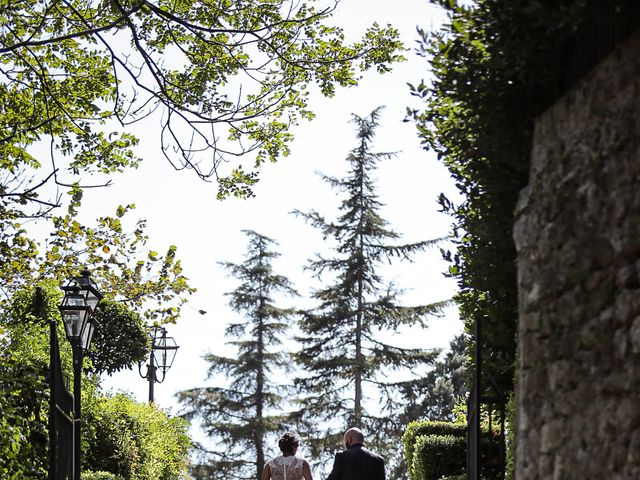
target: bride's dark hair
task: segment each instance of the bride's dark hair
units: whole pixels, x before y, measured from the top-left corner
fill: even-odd
[[[294,433],[290,432],[285,432],[281,437],[278,442],[279,447],[283,454],[293,454],[295,447],[299,446],[299,440],[298,436]]]

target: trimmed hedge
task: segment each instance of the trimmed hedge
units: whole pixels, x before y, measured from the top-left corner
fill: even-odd
[[[403,437],[408,473],[411,480],[457,480],[460,476],[464,477],[466,469],[467,441],[467,428],[465,423],[455,422],[414,421],[408,424]],[[495,448],[490,446],[492,442],[495,446],[499,441],[499,434],[494,428],[493,432],[494,440],[490,443],[488,435],[488,425],[483,423],[480,450],[482,461],[482,478],[491,479],[496,479],[500,477]]]
[[[416,441],[419,436],[449,436],[466,438],[466,425],[462,423],[457,423],[438,421],[413,421],[408,424],[402,438],[403,440],[409,475],[412,480],[423,480],[423,477],[413,475],[413,457],[416,450]],[[462,463],[464,466],[466,456],[462,456]]]
[[[465,474],[466,453],[467,449],[466,441],[466,437],[447,435],[421,435],[416,438],[413,462],[410,469],[414,480],[437,480],[445,476],[450,476]]]

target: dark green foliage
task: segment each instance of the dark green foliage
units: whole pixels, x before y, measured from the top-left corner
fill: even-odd
[[[85,358],[92,361],[85,364],[94,373],[99,374],[105,372],[110,374],[125,368],[130,368],[136,363],[145,359],[149,349],[145,323],[139,314],[133,311],[125,305],[108,298],[102,298],[94,313],[94,320],[97,324],[90,350]],[[45,348],[48,348],[48,322],[52,319],[60,323],[57,307],[62,300],[62,292],[52,286],[54,282],[44,282],[40,288],[26,288],[18,292],[14,297],[4,321],[10,330],[15,343],[19,339],[20,346],[27,341],[26,335],[38,336],[41,345],[39,354],[43,361],[49,362]],[[66,342],[63,328],[60,324],[60,342],[64,351]]]
[[[345,178],[321,177],[341,194],[340,214],[335,221],[327,220],[317,210],[307,213],[295,212],[323,233],[324,238],[333,242],[334,256],[329,258],[318,256],[308,266],[323,286],[313,292],[316,306],[302,313],[299,341],[302,346],[295,357],[305,372],[294,382],[300,397],[305,444],[310,445],[313,457],[318,460],[325,454],[328,458],[340,444],[342,433],[347,427],[360,426],[368,433],[366,442],[388,458],[391,465],[398,466],[402,460],[397,454],[397,441],[406,422],[402,417],[404,401],[401,397],[403,391],[414,392],[418,375],[408,375],[409,381],[395,382],[390,372],[419,371],[434,362],[439,352],[420,349],[400,348],[384,340],[401,326],[423,327],[429,315],[437,314],[446,303],[409,307],[400,304],[401,289],[384,282],[379,273],[382,264],[396,259],[409,260],[413,255],[438,241],[427,241],[402,245],[391,244],[400,238],[380,215],[382,205],[377,196],[372,175],[379,161],[392,158],[393,153],[373,153],[371,147],[380,114],[379,108],[366,118],[352,116],[357,128],[358,145],[348,155],[349,172]],[[393,467],[392,477],[402,475]]]
[[[47,379],[48,361],[49,319],[57,317],[56,302],[59,298],[53,289],[30,289],[16,293],[12,303],[0,311],[0,331],[3,335],[0,339],[0,478],[12,480],[20,480],[24,478],[45,479],[47,475],[48,455],[48,430],[47,425],[49,388]]]
[[[434,78],[431,83],[421,82],[411,87],[412,94],[426,101],[424,110],[408,112],[416,121],[424,147],[433,150],[449,170],[464,200],[457,206],[441,195],[441,209],[454,217],[453,236],[457,246],[455,253],[444,251],[444,256],[450,263],[449,274],[458,279],[459,291],[456,299],[468,333],[472,333],[475,320],[480,319],[483,327],[483,373],[492,375],[507,396],[513,389],[517,317],[516,253],[512,237],[514,214],[519,192],[527,184],[534,120],[586,70],[575,62],[595,63],[606,46],[599,43],[597,52],[588,47],[597,36],[596,27],[600,21],[591,7],[600,3],[581,0],[559,2],[548,0],[480,0],[472,2],[437,0],[449,15],[449,21],[438,33],[420,30],[419,53],[429,58]],[[624,18],[624,12],[637,11],[637,1],[615,0],[601,4],[616,21],[605,41],[622,38],[631,23]],[[515,411],[512,404],[509,423],[515,425]],[[574,55],[580,45],[584,53],[578,59]],[[515,447],[511,439],[509,446],[511,453]]]
[[[424,377],[401,385],[400,391],[405,400],[404,413],[401,417],[403,421],[409,422],[416,418],[425,418],[431,420],[454,420],[454,406],[465,398],[467,393],[466,382],[466,336],[462,333],[451,340],[449,349],[435,363],[434,367],[428,371]]]
[[[115,217],[98,218],[98,227],[90,228],[80,225],[76,218],[79,199],[72,201],[67,216],[53,218],[54,229],[45,253],[39,254],[35,243],[19,235],[6,245],[0,237],[0,277],[3,295],[0,301],[0,479],[45,478],[47,469],[48,413],[49,321],[56,320],[63,367],[67,378],[71,378],[71,353],[57,309],[63,295],[58,287],[80,271],[83,259],[97,269],[92,272],[100,283],[100,289],[120,298],[126,298],[128,305],[144,309],[149,319],[162,315],[165,320],[176,318],[185,299],[184,294],[192,291],[183,275],[173,247],[163,256],[147,250],[143,222],[138,223],[131,235],[119,221],[130,207],[119,207]],[[102,333],[98,326],[91,352],[96,371],[113,371],[130,366],[146,352],[146,338],[140,316],[123,306],[106,299],[95,316],[104,324]],[[82,388],[91,388],[97,377],[84,376]],[[149,258],[141,261],[138,249],[143,249]],[[19,250],[30,250],[30,255],[14,254]],[[93,363],[86,359],[85,370]],[[2,258],[8,258],[10,263],[3,263]],[[162,308],[157,308],[161,300]]]
[[[409,423],[403,435],[404,448],[410,480],[437,480],[443,477],[455,477],[465,474],[467,449],[467,423],[438,422],[421,420]],[[499,479],[497,460],[498,456],[496,449],[499,444],[499,433],[494,424],[491,434],[491,440],[487,421],[483,421],[481,426],[482,432],[480,454],[483,459],[484,469],[482,473],[482,478],[493,479]]]
[[[464,334],[458,334],[450,342],[450,348],[446,351],[443,364],[444,376],[450,383],[450,391],[454,401],[449,403],[449,411],[453,411],[454,404],[467,397],[466,374],[466,369],[468,365],[468,360],[466,354],[466,349],[468,341],[468,337]]]
[[[508,400],[506,407],[506,455],[505,480],[515,480],[516,447],[516,436],[517,414],[517,405],[515,392],[512,392]]]
[[[104,298],[99,303],[94,314],[94,320],[98,325],[96,329],[88,356],[92,362],[92,370],[98,374],[105,372],[111,374],[125,368],[131,368],[136,364],[144,360],[149,352],[149,338],[145,327],[145,323],[139,314],[131,310],[119,302]]]
[[[5,345],[0,345],[0,425],[0,478],[9,480],[34,479],[45,479],[48,447],[48,432],[46,425],[48,410],[48,384],[46,380],[47,364],[41,360],[18,356],[13,352],[5,350]]]
[[[261,478],[265,460],[265,445],[268,440],[274,440],[275,433],[281,433],[291,419],[283,411],[288,407],[283,395],[286,391],[275,382],[275,372],[289,366],[289,357],[283,351],[281,341],[287,330],[293,310],[276,306],[276,294],[296,295],[287,278],[273,272],[272,261],[280,255],[271,250],[274,240],[255,232],[246,231],[249,243],[244,262],[240,264],[223,263],[230,276],[242,283],[229,294],[231,308],[244,318],[229,324],[225,333],[238,353],[233,357],[223,357],[208,353],[204,358],[210,363],[209,376],[222,372],[230,382],[227,387],[214,386],[190,389],[179,393],[178,397],[185,407],[185,417],[198,418],[203,429],[218,445],[217,450],[205,452],[203,464],[196,467],[191,473],[201,479],[211,478],[210,473],[215,471],[219,478]]]
[[[423,420],[410,422],[407,426],[402,438],[404,446],[404,450],[409,474],[412,480],[421,480],[422,477],[417,477],[413,474],[414,456],[417,451],[417,441],[418,437],[438,436],[443,436],[464,437],[466,434],[466,424],[462,423],[455,423],[443,421],[426,421]]]
[[[445,258],[451,262],[449,273],[458,279],[459,290],[456,299],[470,334],[476,317],[483,319],[484,339],[482,347],[486,361],[485,373],[490,371],[504,391],[513,389],[517,303],[515,249],[512,237],[513,215],[519,192],[527,183],[533,121],[559,93],[561,84],[561,57],[567,38],[575,30],[584,1],[558,3],[550,0],[482,0],[464,7],[453,1],[438,2],[449,12],[449,21],[440,32],[428,33],[422,30],[419,51],[430,59],[434,78],[431,84],[422,83],[411,87],[412,94],[425,100],[425,110],[409,112],[416,120],[423,145],[434,151],[449,170],[465,200],[457,206],[441,195],[440,207],[454,218],[453,238],[458,247],[455,253],[444,252]]]
[[[119,394],[112,397],[90,396],[83,400],[83,416],[86,422],[83,432],[83,466],[89,470],[109,472],[117,476],[105,478],[111,479],[120,477],[131,480],[174,480],[187,474],[190,442],[187,432],[188,423],[180,418],[171,418],[153,403],[137,403],[127,395]]]
[[[411,468],[412,480],[437,480],[445,476],[451,476],[463,474],[465,470],[467,444],[465,436],[453,435],[423,435],[416,438],[415,451]]]
[[[488,385],[486,375],[490,373],[507,396],[513,389],[517,317],[516,253],[512,237],[514,213],[519,192],[527,184],[534,120],[563,93],[573,80],[587,70],[575,71],[575,60],[593,62],[599,54],[589,49],[589,42],[597,37],[595,27],[600,20],[585,0],[558,2],[550,0],[480,0],[472,3],[443,0],[436,2],[449,12],[449,22],[438,32],[420,31],[419,52],[430,59],[434,80],[430,83],[421,82],[411,87],[412,94],[426,101],[424,110],[408,112],[416,121],[424,147],[433,150],[447,167],[464,199],[458,206],[441,195],[441,209],[454,217],[453,236],[457,246],[456,252],[442,252],[450,263],[449,274],[458,279],[459,293],[455,298],[468,333],[472,333],[475,320],[481,319],[483,330],[484,385]],[[628,25],[623,12],[637,11],[637,1],[615,0],[601,3],[618,22],[606,41],[625,34],[617,26]],[[514,440],[510,438],[507,474],[513,475]],[[579,58],[570,58],[580,43],[584,52]],[[511,404],[510,425],[515,425],[515,407]],[[508,428],[509,435],[513,436],[513,428]]]

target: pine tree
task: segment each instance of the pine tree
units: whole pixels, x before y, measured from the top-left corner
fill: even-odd
[[[209,378],[221,371],[230,382],[227,387],[209,387],[195,388],[178,393],[179,400],[185,405],[187,418],[199,418],[202,427],[217,444],[217,449],[205,453],[206,461],[194,468],[193,475],[200,479],[219,478],[260,479],[265,462],[265,441],[276,432],[281,433],[288,421],[287,415],[282,413],[287,407],[283,396],[284,390],[273,381],[275,371],[288,366],[288,358],[281,348],[282,339],[286,332],[289,318],[293,313],[293,309],[279,308],[274,303],[274,294],[296,295],[288,279],[273,272],[272,261],[280,255],[271,250],[274,240],[252,231],[246,231],[249,241],[244,262],[239,264],[226,262],[222,263],[232,278],[240,280],[241,284],[229,294],[231,309],[243,315],[244,319],[228,326],[225,335],[232,339],[229,343],[237,349],[237,356],[232,358],[209,354],[204,357],[210,363]]]
[[[368,434],[368,443],[389,457],[401,452],[400,438],[403,427],[400,423],[399,382],[392,377],[394,373],[404,377],[435,361],[438,351],[396,347],[385,340],[403,326],[424,327],[427,317],[440,312],[447,302],[411,307],[400,305],[399,300],[402,290],[384,281],[379,272],[383,263],[394,259],[409,260],[413,254],[435,244],[437,240],[401,245],[390,245],[400,237],[379,214],[383,204],[379,201],[371,175],[379,161],[393,157],[394,153],[372,153],[370,147],[381,109],[376,109],[366,119],[353,115],[353,121],[357,126],[358,145],[347,157],[350,168],[346,178],[322,176],[325,181],[345,195],[340,204],[340,214],[336,221],[329,221],[316,211],[296,213],[322,232],[324,238],[335,240],[335,256],[328,258],[319,256],[310,262],[309,268],[324,285],[312,294],[318,305],[303,313],[300,325],[301,348],[296,356],[305,373],[296,379],[297,390],[303,394],[299,402],[306,421],[304,428],[309,434],[306,439],[312,450],[312,454],[317,460],[339,446],[342,433],[346,427],[361,426]]]
[[[430,371],[419,382],[417,386],[415,382],[409,382],[405,385],[399,384],[401,395],[404,400],[405,406],[402,420],[406,423],[418,417],[436,421],[454,421],[454,407],[466,398],[468,392],[466,384],[467,338],[465,334],[459,334],[450,341],[449,348]]]

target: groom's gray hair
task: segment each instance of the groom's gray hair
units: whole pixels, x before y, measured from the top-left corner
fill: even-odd
[[[349,437],[356,443],[363,443],[364,441],[364,435],[361,429],[357,428],[358,427],[353,427],[346,431],[345,436],[345,437]]]

